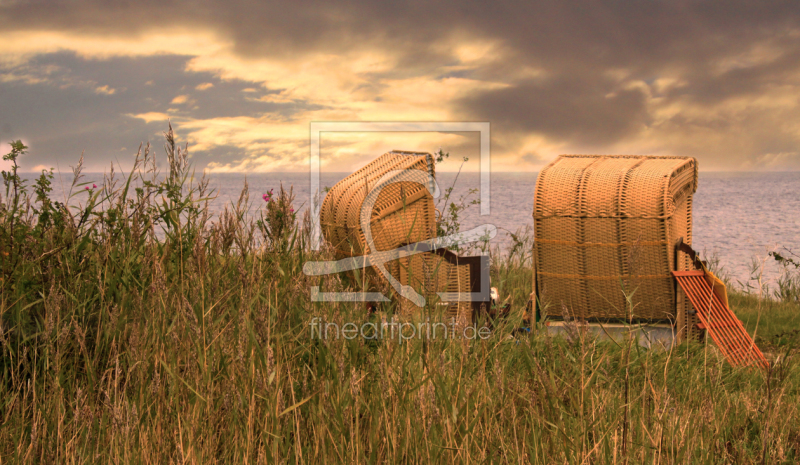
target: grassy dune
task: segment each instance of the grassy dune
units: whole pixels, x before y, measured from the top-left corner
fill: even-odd
[[[487,339],[354,339],[313,337],[312,321],[378,323],[382,314],[368,316],[359,304],[310,302],[310,286],[330,291],[358,288],[343,277],[308,278],[301,270],[306,260],[331,258],[330,252],[309,253],[303,220],[295,222],[290,192],[278,192],[256,212],[247,209],[247,192],[219,218],[208,218],[205,183],[192,178],[185,152],[176,148],[169,133],[167,145],[168,170],[156,178],[152,152],[144,147],[131,174],[110,176],[102,186],[81,185],[78,167],[71,200],[64,206],[47,199],[47,175],[23,191],[11,178],[0,213],[2,382],[0,388],[0,461],[12,463],[211,463],[376,463],[389,462],[500,463],[797,463],[800,459],[800,367],[792,356],[783,356],[766,372],[731,368],[710,345],[686,344],[667,352],[643,350],[636,345],[555,339],[536,328],[526,336],[510,336],[522,318],[518,314],[496,328]],[[792,335],[776,336],[798,326],[799,305],[734,294],[730,301],[751,331],[758,325],[758,335],[777,354],[790,352]],[[518,310],[530,294],[530,269],[521,250],[494,258],[493,282]]]

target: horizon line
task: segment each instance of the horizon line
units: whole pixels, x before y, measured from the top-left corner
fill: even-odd
[[[700,169],[699,173],[800,173],[800,168],[788,170],[706,170]],[[309,174],[309,171],[267,171],[263,172],[241,171],[232,171],[216,172],[212,171],[207,173],[212,175],[227,174],[261,175],[266,174]],[[538,173],[542,170],[526,171],[515,171],[493,170],[490,173],[505,174],[515,174]],[[320,173],[331,174],[352,174],[354,171],[323,171]],[[19,169],[19,174],[41,174],[42,170],[30,171]],[[81,171],[81,174],[105,174],[109,171],[87,171]],[[467,171],[461,170],[460,174],[480,174],[480,171]],[[53,174],[70,174],[71,170],[62,172],[54,169]],[[459,171],[437,170],[437,173],[459,173]],[[115,171],[115,174],[124,175],[130,173],[127,171]],[[198,174],[202,174],[206,171],[199,171]]]

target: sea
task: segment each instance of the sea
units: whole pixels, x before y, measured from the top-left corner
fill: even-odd
[[[693,222],[693,248],[714,263],[735,287],[757,286],[758,280],[773,288],[784,270],[768,253],[772,251],[782,252],[787,248],[800,255],[800,172],[700,172],[697,192],[694,197]],[[512,242],[508,233],[533,228],[532,205],[537,172],[492,172],[490,179],[489,215],[480,215],[480,205],[469,205],[460,215],[462,231],[485,223],[495,225],[500,232],[491,242],[491,247],[504,251]],[[211,213],[217,214],[239,198],[246,181],[248,186],[250,210],[254,214],[265,205],[261,195],[271,190],[277,192],[282,184],[286,189],[291,187],[295,196],[295,209],[301,214],[309,206],[309,173],[235,173],[211,174],[209,184],[217,196],[210,204]],[[453,187],[449,200],[458,203],[463,196],[466,205],[480,196],[469,191],[480,188],[480,174],[474,172],[464,173],[438,172],[437,178],[441,191]],[[320,187],[331,187],[350,173],[343,172],[323,172],[320,176]],[[87,173],[82,182],[100,182],[103,174]],[[440,211],[444,205],[443,196],[435,200]],[[62,191],[57,184],[54,192],[56,199]]]

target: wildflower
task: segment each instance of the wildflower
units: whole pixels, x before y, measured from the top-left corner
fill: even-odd
[[[89,190],[90,189],[87,185],[85,188],[85,190]]]
[[[292,213],[294,213],[294,210],[295,209],[291,208],[288,210]]]
[[[94,189],[98,187],[97,186],[96,184],[92,184],[92,188]]]

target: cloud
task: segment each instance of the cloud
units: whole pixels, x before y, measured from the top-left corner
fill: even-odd
[[[116,89],[111,88],[107,85],[103,85],[105,86],[96,87],[95,89],[95,93],[100,94],[108,95],[112,95],[116,93]]]
[[[701,167],[717,169],[800,168],[796,154],[800,139],[800,12],[793,1],[777,1],[764,6],[737,0],[723,4],[681,1],[623,2],[543,2],[476,4],[458,9],[446,4],[352,1],[334,5],[323,2],[281,5],[255,1],[228,2],[223,6],[144,0],[127,6],[92,0],[79,0],[64,4],[13,3],[0,6],[0,97],[8,110],[0,118],[13,134],[31,139],[30,166],[73,156],[83,150],[104,164],[125,145],[158,137],[169,118],[180,135],[192,143],[194,161],[212,169],[303,169],[309,121],[358,120],[491,121],[493,165],[502,169],[536,169],[561,152],[676,154],[698,156]],[[354,166],[381,144],[355,139],[331,159]],[[410,137],[397,148],[424,145],[421,139]],[[457,150],[470,151],[469,146],[450,141]]]
[[[464,98],[457,104],[462,111],[475,118],[489,121],[510,131],[546,135],[557,141],[570,141],[577,144],[592,145],[607,145],[619,141],[648,123],[646,103],[647,97],[640,89],[625,89],[601,76],[587,75],[577,77],[569,76],[540,80],[527,80],[508,87],[478,93]]]
[[[145,112],[147,113],[133,114],[128,114],[125,116],[142,120],[146,123],[169,121],[169,115],[165,113],[157,112]]]
[[[201,108],[183,108],[173,114],[169,112],[170,101],[177,95],[184,95],[195,86],[215,78],[205,73],[185,73],[186,56],[162,56],[116,57],[103,60],[87,60],[70,51],[35,56],[26,64],[25,72],[36,78],[33,82],[18,80],[0,82],[0,99],[4,103],[0,115],[0,137],[5,140],[23,138],[29,141],[30,151],[21,161],[23,168],[28,169],[41,164],[65,167],[75,163],[84,150],[88,170],[106,170],[112,160],[128,167],[132,161],[132,153],[119,152],[121,148],[149,141],[160,144],[168,119],[179,121],[189,118],[205,118],[214,116],[255,115],[261,112],[262,103],[231,100],[242,93],[240,89],[254,84],[235,81],[218,82],[212,94],[191,95]],[[176,124],[179,137],[188,137]],[[96,90],[105,86],[105,92]]]
[[[186,95],[179,95],[172,99],[173,100],[169,103],[176,104],[183,104],[187,102],[190,96]]]

